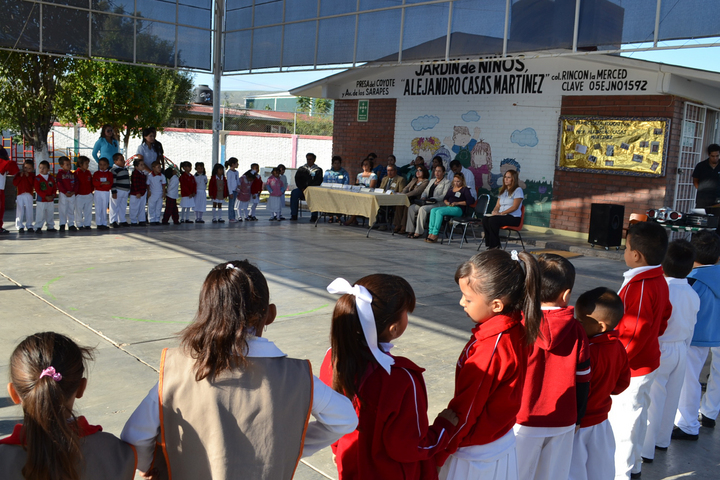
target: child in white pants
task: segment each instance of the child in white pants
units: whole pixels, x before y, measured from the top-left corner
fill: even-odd
[[[687,281],[686,277],[692,270],[695,258],[695,249],[687,240],[675,240],[669,244],[668,251],[662,265],[668,285],[672,311],[666,330],[659,338],[661,355],[660,364],[650,389],[650,405],[648,411],[648,426],[643,445],[642,454],[643,462],[651,462],[654,458],[656,446],[665,449],[670,445],[673,426],[686,368],[687,350],[691,340],[700,305],[700,298]]]
[[[113,183],[113,174],[109,170],[109,160],[102,157],[98,163],[99,170],[93,174],[93,183],[95,190],[94,196],[95,206],[95,219],[97,228],[103,230],[108,229],[108,218],[107,211],[109,207],[110,193]]]
[[[76,178],[71,168],[72,163],[68,157],[63,156],[58,160],[61,167],[56,176],[58,191],[58,207],[60,231],[64,231],[67,225],[71,231],[76,230],[74,219],[74,214],[76,199],[76,192],[77,188]]]
[[[110,222],[115,229],[121,225],[127,225],[126,218],[126,214],[130,189],[130,176],[125,164],[125,157],[120,153],[115,153],[113,156],[114,165],[111,170],[113,177],[113,183],[111,191],[110,206]]]
[[[20,234],[24,233],[26,227],[29,232],[33,232],[33,208],[34,176],[34,165],[32,161],[25,161],[23,165],[22,171],[13,177],[13,184],[16,188],[17,192],[16,203],[16,226]]]
[[[148,202],[148,216],[151,225],[159,225],[161,218],[163,199],[165,196],[165,191],[166,179],[162,172],[162,164],[157,160],[152,163],[152,170],[147,179],[148,191],[149,195]]]
[[[57,189],[55,178],[49,171],[50,166],[48,161],[41,161],[39,165],[39,174],[35,176],[35,190],[37,195],[36,210],[35,233],[41,233],[43,225],[47,222],[47,230],[51,232],[55,232],[54,223],[54,200]]]
[[[130,206],[130,222],[132,226],[145,225],[146,216],[145,215],[145,210],[147,198],[147,168],[143,159],[136,159],[133,164],[134,169],[131,175],[131,185],[129,194]]]
[[[94,191],[92,174],[89,170],[89,158],[85,156],[79,156],[77,162],[78,169],[75,172],[77,191],[75,209],[75,223],[78,229],[90,229],[92,220],[93,192]]]

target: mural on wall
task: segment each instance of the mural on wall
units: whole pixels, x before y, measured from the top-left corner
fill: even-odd
[[[552,181],[523,178],[521,162],[514,158],[504,158],[498,166],[498,171],[493,173],[492,149],[489,142],[481,138],[481,127],[464,125],[452,125],[452,135],[446,136],[442,142],[435,136],[416,137],[411,142],[411,150],[413,154],[422,156],[428,165],[434,156],[441,156],[447,171],[451,160],[456,159],[474,174],[476,186],[481,194],[488,193],[492,197],[489,209],[493,209],[505,172],[512,169],[518,171],[520,178],[520,186],[523,190],[525,197],[524,203],[526,211],[525,223],[531,225],[549,227],[552,198]],[[539,144],[537,133],[533,127],[515,129],[509,136],[509,144],[530,149]],[[416,131],[433,130],[442,120],[436,115],[422,115],[412,120],[411,127]],[[466,123],[477,123],[481,117],[476,111],[468,111],[459,117]],[[496,149],[504,147],[496,144]]]

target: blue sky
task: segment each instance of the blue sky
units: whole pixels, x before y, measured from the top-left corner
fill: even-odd
[[[238,76],[227,76],[222,79],[222,90],[269,90],[286,91],[292,88],[300,86],[340,72],[342,70],[320,70],[316,71],[280,73],[270,74],[254,74]],[[629,57],[682,66],[720,72],[720,46],[716,47],[688,48],[669,50],[660,50],[641,52],[633,52],[624,55]],[[204,74],[196,74],[195,84],[206,84],[212,86],[212,75]],[[720,43],[720,39],[714,38],[712,39],[703,39],[701,43],[709,43],[713,42]]]

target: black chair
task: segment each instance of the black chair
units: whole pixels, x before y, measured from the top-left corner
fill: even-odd
[[[448,240],[448,246],[451,242],[456,228],[463,227],[463,234],[462,234],[460,247],[461,249],[464,242],[465,242],[468,228],[470,228],[474,238],[477,239],[474,229],[475,226],[482,226],[482,220],[487,211],[490,198],[488,194],[478,195],[478,199],[475,205],[473,214],[470,216],[449,219],[450,236]]]

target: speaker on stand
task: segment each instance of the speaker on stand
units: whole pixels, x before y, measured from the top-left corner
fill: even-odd
[[[611,247],[615,247],[618,251],[622,241],[622,236],[624,216],[624,206],[616,204],[604,204],[592,203],[591,207],[590,224],[589,228],[588,241],[593,247],[596,245],[604,246],[607,251]]]

